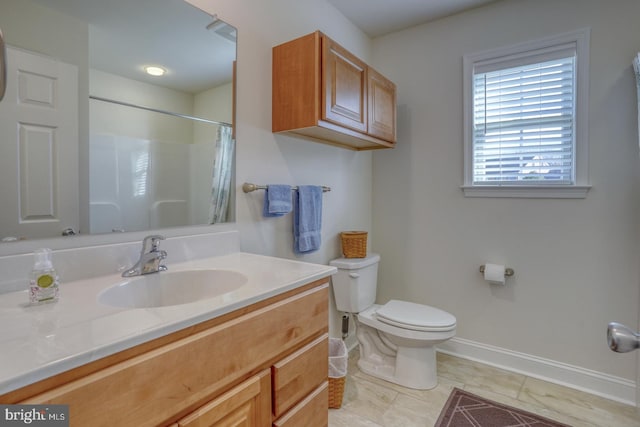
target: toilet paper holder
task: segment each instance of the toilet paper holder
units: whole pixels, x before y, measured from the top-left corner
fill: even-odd
[[[511,268],[505,268],[505,277],[510,277],[514,275],[515,273],[515,271]],[[480,273],[484,274],[485,269],[485,265],[481,265],[479,268]]]

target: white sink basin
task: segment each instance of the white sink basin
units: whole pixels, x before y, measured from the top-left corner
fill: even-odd
[[[108,288],[99,293],[98,298],[99,303],[111,306],[127,308],[145,308],[169,306],[189,303],[218,296],[236,290],[247,282],[247,277],[239,272],[220,269],[212,269],[208,270],[191,270],[153,273],[129,279],[117,285]]]

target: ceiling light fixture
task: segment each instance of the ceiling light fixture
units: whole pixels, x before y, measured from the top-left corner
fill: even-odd
[[[156,66],[146,66],[144,69],[146,73],[152,76],[161,76],[165,74],[167,72],[164,68]]]

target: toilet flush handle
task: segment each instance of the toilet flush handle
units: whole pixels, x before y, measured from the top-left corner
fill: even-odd
[[[361,276],[357,273],[349,273],[349,277],[354,278],[352,279],[356,279],[360,277]]]

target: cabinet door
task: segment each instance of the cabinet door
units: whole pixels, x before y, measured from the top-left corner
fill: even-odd
[[[368,73],[368,131],[369,135],[394,143],[396,142],[396,89],[395,84],[370,67]]]
[[[271,425],[271,413],[270,372],[266,370],[251,378],[182,419],[175,426],[181,427],[229,427],[233,426],[252,427],[263,427]]]
[[[325,36],[322,40],[323,46],[323,66],[322,87],[323,91],[322,104],[323,119],[363,133],[367,133],[367,65]]]

